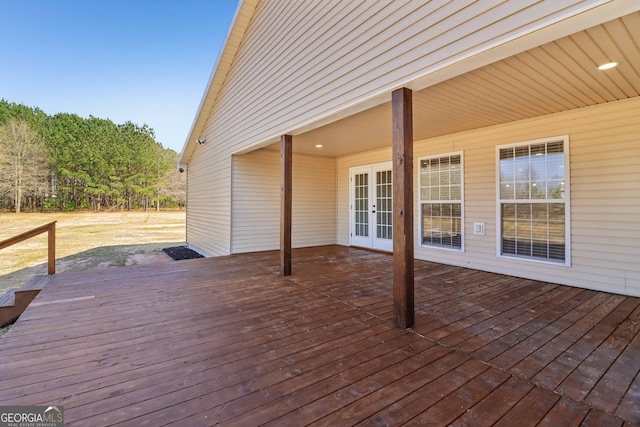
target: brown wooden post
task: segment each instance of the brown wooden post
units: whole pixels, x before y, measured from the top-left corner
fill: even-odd
[[[280,272],[282,276],[290,276],[292,268],[291,261],[292,212],[292,135],[281,135],[281,199],[280,240]]]
[[[56,259],[55,255],[56,249],[55,251],[56,227],[56,223],[55,221],[49,224],[48,235],[48,274],[55,274],[55,259]]]
[[[414,326],[415,319],[414,306],[414,254],[413,231],[413,139],[412,116],[412,90],[405,88],[401,88],[392,92],[392,112],[393,132],[392,141],[393,163],[393,277],[394,314],[397,327],[410,328]]]

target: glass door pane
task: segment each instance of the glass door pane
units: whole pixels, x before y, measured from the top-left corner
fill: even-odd
[[[389,251],[393,250],[392,204],[392,172],[390,163],[355,167],[350,169],[350,245]]]
[[[379,239],[392,239],[392,195],[391,170],[381,171],[376,172],[376,237]]]
[[[354,220],[355,226],[354,235],[365,237],[369,236],[369,188],[368,181],[369,173],[363,173],[354,175],[354,211],[355,218]]]

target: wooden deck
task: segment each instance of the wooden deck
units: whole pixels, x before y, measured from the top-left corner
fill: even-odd
[[[67,426],[204,426],[220,423],[233,426],[372,425],[418,424],[468,426],[483,425],[616,426],[640,424],[640,299],[416,261],[416,328],[410,332],[393,327],[391,291],[391,256],[339,246],[293,250],[293,276],[280,278],[278,252],[270,252],[174,262],[157,265],[56,275],[0,343],[0,405],[64,405]]]

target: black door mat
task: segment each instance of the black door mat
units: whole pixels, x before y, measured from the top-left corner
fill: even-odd
[[[165,248],[162,250],[173,259],[176,260],[182,260],[191,259],[202,258],[204,256],[190,249],[185,246],[177,246],[175,247]]]

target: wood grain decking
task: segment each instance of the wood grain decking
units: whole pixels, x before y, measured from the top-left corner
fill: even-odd
[[[66,426],[206,426],[220,423],[234,426],[367,425],[371,426],[413,424],[471,426],[479,425],[628,426],[640,424],[640,299],[430,263],[416,260],[416,327],[410,332],[393,327],[392,256],[354,249],[334,246],[293,250],[293,276],[280,278],[278,251],[55,275],[0,343],[0,405],[64,405]]]

